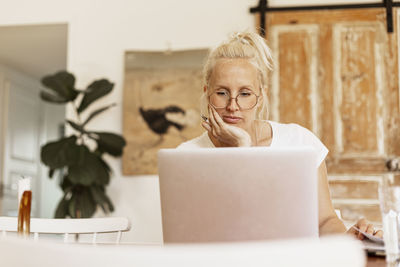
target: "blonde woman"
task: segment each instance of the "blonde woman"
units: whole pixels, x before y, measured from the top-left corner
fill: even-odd
[[[286,146],[311,146],[316,149],[318,156],[318,167],[319,229],[320,235],[346,232],[345,226],[337,216],[333,208],[329,192],[325,160],[328,150],[312,132],[296,124],[284,124],[266,120],[268,116],[268,100],[266,95],[268,71],[272,71],[272,61],[271,52],[264,39],[254,33],[245,32],[236,34],[210,52],[204,68],[204,91],[203,102],[208,110],[208,116],[201,124],[207,132],[196,138],[182,144],[177,148],[226,147],[269,146],[273,147]],[[361,230],[377,236],[382,237],[382,231],[375,232],[373,226],[364,219],[360,219],[355,226]],[[355,235],[362,240],[363,236],[351,228],[348,232]]]

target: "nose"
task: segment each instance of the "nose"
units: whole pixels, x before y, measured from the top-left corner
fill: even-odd
[[[231,97],[229,100],[228,104],[226,108],[229,111],[235,111],[239,110],[239,107],[237,103],[236,98]]]

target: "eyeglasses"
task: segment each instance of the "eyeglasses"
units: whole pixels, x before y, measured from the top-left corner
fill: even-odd
[[[240,91],[238,95],[235,97],[231,97],[229,91],[225,90],[218,90],[209,95],[209,103],[215,108],[226,108],[229,104],[231,99],[235,99],[236,103],[241,110],[246,110],[251,109],[257,105],[259,96],[258,96],[254,93],[250,91]]]

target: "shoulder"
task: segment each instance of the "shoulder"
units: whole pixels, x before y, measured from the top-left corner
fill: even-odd
[[[274,129],[278,129],[288,131],[298,128],[298,127],[302,128],[304,128],[299,125],[294,123],[282,123],[274,121],[268,121],[270,124]]]
[[[277,141],[278,140],[293,142],[298,142],[305,136],[309,135],[310,131],[307,129],[297,124],[293,123],[287,123],[289,124],[270,121],[269,122],[272,128],[274,139],[275,137]]]
[[[203,134],[195,138],[185,142],[181,143],[177,148],[178,149],[182,149],[201,148],[205,148],[214,147],[213,143],[211,141],[208,136],[207,132],[204,132]]]
[[[271,121],[269,121],[270,124],[273,130],[277,135],[295,138],[307,138],[307,137],[311,138],[315,138],[319,139],[314,135],[315,134],[306,128],[295,123],[290,123],[288,124]]]
[[[314,148],[317,152],[318,167],[322,163],[329,151],[326,147],[314,133],[306,128],[294,123],[286,124],[270,121],[271,126],[273,131],[273,141],[272,141],[275,146],[309,146]]]

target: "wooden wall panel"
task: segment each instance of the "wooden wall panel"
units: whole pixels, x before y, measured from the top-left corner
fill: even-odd
[[[400,10],[398,7],[394,13],[394,22],[395,28],[393,34],[387,36],[388,53],[385,58],[385,63],[387,71],[385,78],[387,82],[387,87],[388,89],[384,97],[388,101],[386,102],[387,108],[386,110],[388,119],[385,126],[387,133],[385,143],[387,150],[387,155],[400,157],[400,100],[399,71],[399,54],[400,45],[399,47],[400,23]]]
[[[335,209],[340,209],[342,217],[346,222],[353,222],[361,217],[365,217],[379,225],[381,222],[381,218],[379,206],[379,202],[378,189],[385,179],[388,179],[394,182],[394,176],[390,174],[385,174],[381,175],[331,175],[329,178],[329,182],[332,201]]]
[[[317,88],[318,84],[317,65],[318,58],[317,54],[318,48],[318,28],[314,25],[309,25],[304,27],[275,27],[272,29],[274,51],[278,51],[275,55],[275,70],[273,78],[275,82],[272,87],[272,116],[275,120],[286,123],[292,122],[296,122],[318,133],[318,119]],[[280,79],[280,77],[291,77],[288,79]]]
[[[333,61],[333,44],[332,27],[323,23],[320,27],[320,36],[319,40],[320,46],[318,57],[320,63],[328,62],[328,64],[318,64],[318,72],[319,80],[318,87],[320,112],[318,118],[320,125],[320,131],[319,136],[321,140],[330,150],[330,155],[336,154],[335,137],[334,133],[335,125],[334,117],[335,113],[333,108],[334,104],[334,74],[333,70],[334,66]]]
[[[395,177],[397,172],[389,172],[385,162],[394,157],[400,157],[400,99],[398,57],[398,18],[400,14],[397,9],[394,18],[395,31],[389,35],[386,31],[385,9],[381,9],[308,11],[267,13],[267,41],[271,46],[276,63],[271,79],[270,90],[272,119],[284,122],[295,122],[310,129],[320,138],[330,151],[326,160],[328,171],[331,194],[335,208],[340,209],[345,220],[352,221],[364,216],[373,221],[380,222],[379,203],[377,189],[382,180],[389,176]]]
[[[331,196],[335,199],[343,198],[362,199],[378,199],[378,188],[379,184],[375,181],[359,181],[352,179],[348,181],[331,181],[330,184]]]
[[[379,203],[371,204],[360,204],[355,201],[346,203],[346,204],[341,203],[337,203],[337,201],[333,200],[334,208],[340,210],[342,218],[345,222],[350,222],[345,224],[351,224],[361,218],[366,218],[376,226],[381,226],[381,216],[379,207]]]
[[[379,24],[356,25],[353,24],[349,25],[340,25],[334,26],[333,34],[334,42],[334,47],[333,51],[335,59],[334,71],[335,75],[335,99],[337,100],[335,104],[336,133],[336,150],[344,156],[375,156],[382,155],[384,151],[383,142],[383,122],[385,119],[383,115],[382,98],[382,91],[384,87],[384,80],[382,76],[383,68],[382,60],[385,52],[379,44],[377,37],[381,35],[379,30],[384,31],[386,29],[380,29]]]
[[[297,32],[283,33],[279,35],[279,45],[281,48],[279,51],[279,61],[283,67],[280,67],[279,72],[286,77],[292,77],[292,81],[280,79],[279,102],[280,108],[289,111],[284,114],[280,115],[280,122],[287,122],[298,121],[307,127],[312,128],[310,105],[303,105],[304,100],[305,101],[309,102],[310,88],[310,58],[312,57],[310,51],[311,44],[310,39],[306,32]],[[293,101],[293,97],[298,101]],[[296,46],[292,45],[296,42]],[[290,93],[292,89],[294,93]]]

